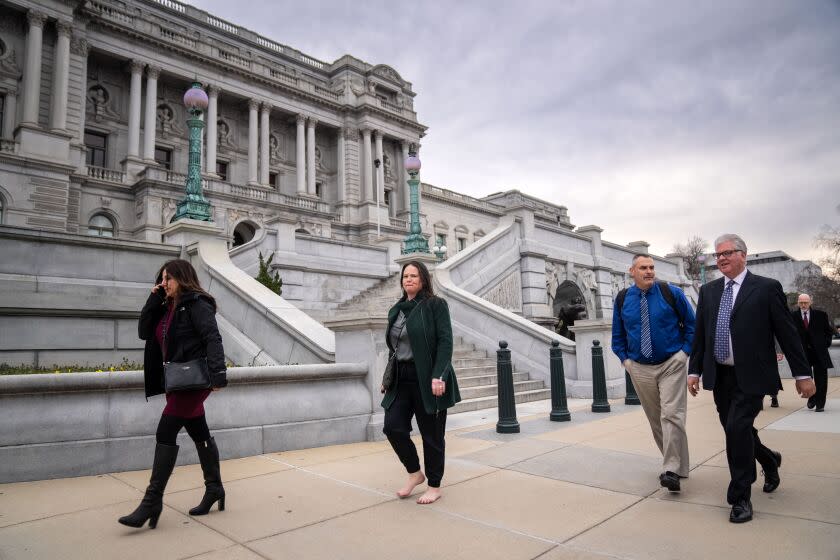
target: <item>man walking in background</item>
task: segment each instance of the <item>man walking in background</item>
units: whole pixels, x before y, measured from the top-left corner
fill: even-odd
[[[797,303],[799,309],[791,312],[809,364],[812,370],[816,388],[816,393],[808,399],[807,407],[823,413],[826,400],[827,390],[827,369],[834,367],[828,350],[832,343],[833,331],[826,313],[812,307],[811,297],[807,294],[800,294]]]

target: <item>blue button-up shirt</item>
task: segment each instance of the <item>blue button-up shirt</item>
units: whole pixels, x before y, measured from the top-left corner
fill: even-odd
[[[612,328],[612,350],[622,363],[628,358],[636,362],[652,364],[661,363],[680,350],[690,354],[695,327],[695,315],[682,290],[678,287],[669,285],[674,297],[679,316],[663,297],[658,284],[654,283],[646,295],[635,284],[627,290],[620,315],[614,310]],[[650,322],[653,354],[651,358],[643,357],[641,351],[641,326],[640,297],[647,297]],[[684,325],[683,330],[679,328],[680,317]]]

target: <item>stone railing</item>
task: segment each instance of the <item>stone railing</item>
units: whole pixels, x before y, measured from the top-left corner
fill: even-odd
[[[250,60],[235,54],[221,49],[217,49],[217,53],[219,57],[229,63],[245,68],[250,69],[252,64]]]
[[[294,86],[299,86],[299,79],[295,76],[289,74],[280,70],[268,67],[269,76],[274,79],[281,81]]]
[[[120,24],[131,26],[135,23],[135,16],[129,12],[103,2],[95,1],[88,2],[91,9],[102,17]]]
[[[197,41],[194,39],[180,33],[159,25],[159,31],[161,36],[166,39],[173,42],[182,44],[193,49],[197,48]]]
[[[206,21],[209,24],[222,30],[235,35],[239,35],[239,28],[236,26],[226,21],[208,14]]]
[[[309,198],[287,195],[278,193],[279,201],[284,204],[298,208],[316,211],[326,213],[330,212],[330,205],[327,203]]]
[[[408,221],[400,218],[390,217],[390,225],[393,227],[402,229],[407,230],[408,228]]]
[[[165,7],[181,13],[186,13],[186,6],[174,0],[153,0],[161,5]]]
[[[87,166],[87,176],[94,179],[118,183],[123,183],[125,180],[125,173],[121,171],[93,166]]]
[[[421,185],[422,195],[435,197],[450,202],[477,209],[483,210],[499,216],[504,214],[503,208],[497,205],[445,189],[422,183]]]
[[[331,99],[335,101],[339,101],[341,96],[337,93],[326,88],[320,86],[314,85],[314,91],[320,95]]]
[[[231,193],[240,197],[264,201],[268,200],[270,191],[263,188],[261,188],[246,186],[231,184],[230,187]]]
[[[0,139],[0,153],[10,153],[12,154],[17,153],[18,145],[16,141],[8,139]]]

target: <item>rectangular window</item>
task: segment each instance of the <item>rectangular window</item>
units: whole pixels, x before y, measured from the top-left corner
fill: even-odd
[[[217,160],[216,163],[216,173],[222,181],[228,181],[228,162]]]
[[[386,190],[384,194],[384,205],[386,206],[390,206],[391,202],[391,192],[390,190]]]
[[[0,94],[0,127],[2,127],[5,122],[4,117],[5,119],[5,96],[4,94]]]
[[[279,173],[277,172],[270,172],[269,175],[269,185],[274,188],[278,188],[278,181]]]
[[[155,151],[154,156],[155,161],[164,168],[168,170],[172,170],[172,150],[167,148],[155,147]]]
[[[322,196],[322,183],[316,183],[316,193],[315,193],[318,198],[321,198]]]
[[[458,244],[458,250],[460,251],[466,248],[466,238],[459,237],[457,240]]]
[[[107,135],[86,130],[84,137],[85,144],[87,151],[86,162],[87,166],[106,167],[107,155]]]

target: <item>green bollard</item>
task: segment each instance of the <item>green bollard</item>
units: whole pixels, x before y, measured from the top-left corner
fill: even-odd
[[[565,384],[562,350],[559,347],[559,341],[552,339],[550,351],[550,371],[551,393],[552,409],[550,415],[550,421],[571,421],[570,413],[567,407],[567,400]]]
[[[607,396],[606,377],[603,356],[603,349],[600,345],[600,341],[594,339],[592,350],[592,369],[593,391],[593,401],[591,409],[594,413],[610,412],[610,405]]]
[[[626,388],[625,405],[641,405],[640,401],[629,373],[625,369],[625,378]]]
[[[497,433],[520,433],[520,426],[516,417],[514,388],[513,383],[511,357],[511,351],[507,349],[508,343],[505,341],[499,341],[500,348],[497,352],[497,377],[498,399],[498,409],[499,419],[496,426]]]

